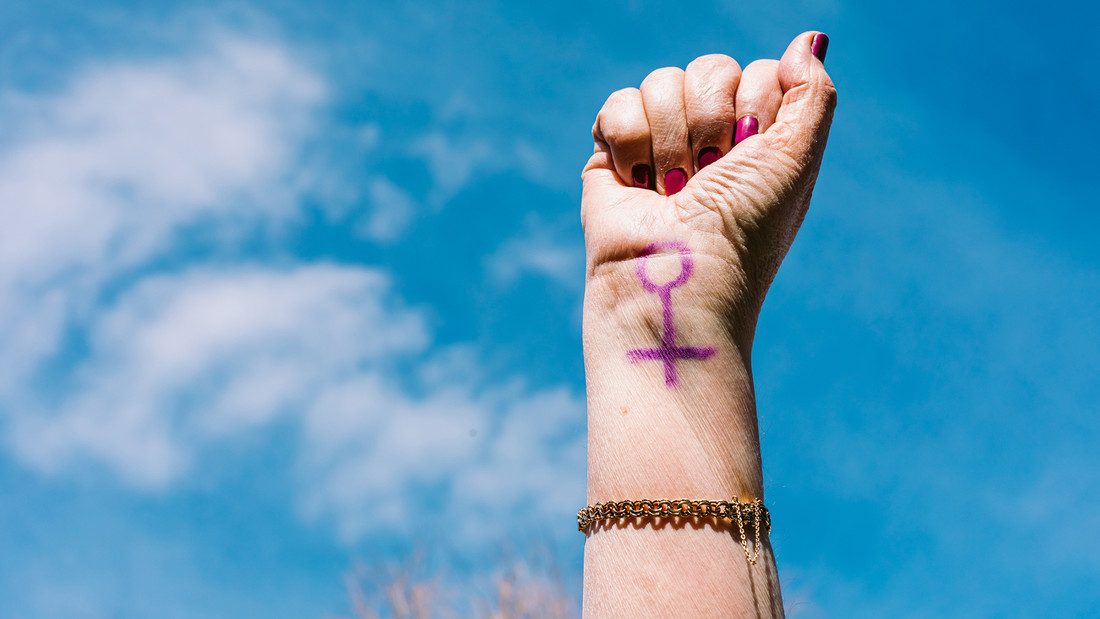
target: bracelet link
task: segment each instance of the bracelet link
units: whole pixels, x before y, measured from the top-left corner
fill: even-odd
[[[657,499],[642,499],[602,502],[587,506],[578,511],[578,531],[585,532],[593,522],[647,517],[662,518],[713,518],[736,522],[742,546],[750,563],[755,566],[760,552],[762,535],[770,534],[771,526],[770,513],[759,498],[747,503],[734,496],[730,501],[721,500]],[[746,527],[752,527],[755,535],[753,552],[749,551]]]

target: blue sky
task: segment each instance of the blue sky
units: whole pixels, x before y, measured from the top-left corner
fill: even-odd
[[[579,332],[583,273],[578,174],[591,148],[589,127],[606,94],[641,81],[650,70],[721,51],[742,61],[778,56],[796,33],[816,28],[831,35],[828,64],[840,101],[810,214],[765,304],[753,354],[773,534],[790,616],[1091,616],[1100,612],[1100,455],[1100,318],[1100,219],[1095,190],[1098,94],[1094,68],[1096,9],[1070,4],[837,2],[778,3],[501,3],[203,2],[3,4],[0,16],[0,617],[331,617],[351,614],[342,579],[358,560],[371,567],[407,561],[420,550],[465,588],[484,585],[505,556],[550,551],[569,583],[579,583],[583,540],[571,523],[584,498],[584,389]]]

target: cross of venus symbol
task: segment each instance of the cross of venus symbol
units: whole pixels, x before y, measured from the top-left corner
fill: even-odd
[[[716,353],[716,347],[706,347],[678,346],[676,342],[676,331],[671,300],[672,289],[686,283],[693,273],[692,252],[684,242],[673,240],[652,243],[646,247],[636,261],[636,273],[644,289],[659,296],[663,310],[663,325],[661,347],[630,350],[627,354],[627,359],[632,363],[649,360],[659,360],[663,361],[666,386],[671,388],[679,384],[676,361],[690,359],[707,359]],[[679,251],[681,266],[680,273],[675,279],[659,286],[650,280],[646,272],[646,263],[649,256],[663,249],[674,249]]]

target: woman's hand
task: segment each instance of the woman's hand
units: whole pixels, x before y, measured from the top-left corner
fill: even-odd
[[[648,499],[765,499],[750,359],[757,316],[768,288],[805,215],[821,161],[837,94],[822,64],[827,38],[811,31],[794,39],[780,61],[760,60],[742,70],[732,58],[720,55],[701,56],[684,70],[669,68],[654,71],[638,89],[619,90],[608,99],[594,125],[595,152],[583,172],[582,216],[588,257],[583,329],[589,424],[588,503]],[[670,527],[647,521],[590,528],[585,550],[584,615],[592,617],[705,617],[782,616],[783,611],[770,541],[762,535],[758,562],[747,558],[748,536],[731,523],[705,518]]]
[[[730,313],[749,340],[762,300],[806,213],[828,134],[837,93],[822,63],[828,39],[818,32],[805,32],[791,43],[780,61],[759,59],[742,70],[734,59],[718,54],[699,57],[684,70],[670,67],[653,71],[638,88],[626,88],[611,95],[598,115],[593,131],[595,152],[584,169],[582,211],[590,280],[626,265],[655,241],[676,240],[686,243],[700,263],[695,272],[707,282],[696,289],[704,291],[707,303]]]

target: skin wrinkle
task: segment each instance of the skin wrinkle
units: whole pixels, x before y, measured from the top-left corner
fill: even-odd
[[[593,127],[593,133],[598,143],[615,143],[619,152],[620,161],[613,167],[622,184],[631,180],[631,169],[637,164],[650,165],[652,157],[648,121],[645,114],[641,91],[636,88],[623,88],[612,94],[599,113]]]
[[[637,282],[631,276],[637,271],[632,258],[604,264],[606,268],[589,280],[589,285],[598,285],[601,277],[613,278],[614,291],[608,296],[613,297],[605,309],[609,309],[616,303],[625,302],[636,303],[647,295],[637,290]],[[727,273],[735,274],[735,280],[740,283],[743,278],[737,275],[743,270],[743,266],[730,256],[700,250],[694,253],[696,260],[713,261],[722,266],[712,266],[707,268],[716,269],[725,269]],[[714,299],[716,295],[706,295],[706,299]],[[653,323],[657,329],[659,324],[654,317]],[[696,301],[691,304],[693,308],[698,305],[700,301]],[[659,330],[654,333],[659,339]]]
[[[674,147],[678,145],[690,147],[686,121],[678,115],[684,110],[684,102],[682,92],[685,76],[685,71],[674,67],[667,67],[651,72],[643,81],[640,88],[653,143],[653,160],[658,179],[657,186],[663,190],[664,182],[663,176],[668,170],[679,167],[687,170],[690,166],[690,160],[685,166],[684,155],[686,150]],[[660,112],[654,115],[651,111]]]
[[[738,64],[730,57],[720,54],[713,54],[698,58],[689,64],[685,72],[685,102],[689,117],[693,108],[716,112],[725,112],[732,115],[737,87],[741,77],[741,70]]]

